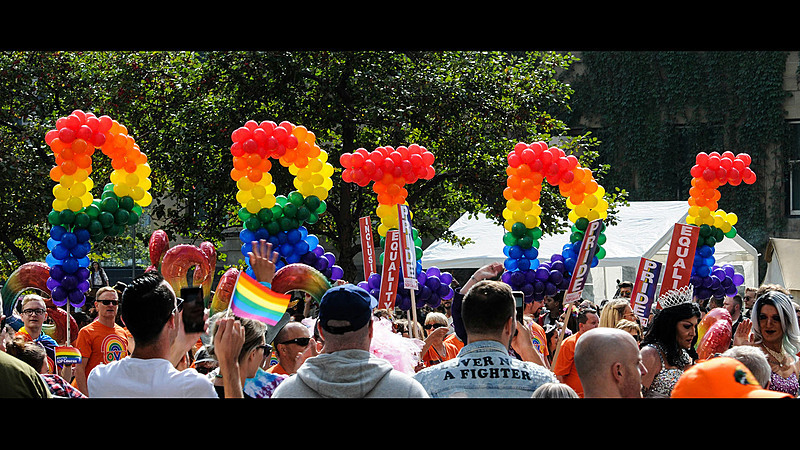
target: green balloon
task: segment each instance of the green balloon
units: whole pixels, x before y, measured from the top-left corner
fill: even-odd
[[[280,195],[276,197],[276,204],[282,206],[280,207],[284,207],[288,202],[288,200],[286,196]]]
[[[421,247],[417,246],[415,246],[415,251],[416,259],[419,260],[421,259],[423,255],[423,251]]]
[[[702,224],[701,226],[700,224],[699,235],[701,237],[706,237],[710,235],[711,233],[711,228],[710,226],[706,224]]]
[[[129,214],[129,218],[127,224],[125,225],[135,225],[139,220],[140,214],[136,213],[135,211],[131,211]]]
[[[315,213],[310,213],[309,218],[306,219],[306,223],[311,224],[313,224],[317,222],[318,220],[318,215]]]
[[[273,219],[273,212],[271,209],[267,208],[262,208],[257,214],[258,218],[262,223],[266,223],[272,221]]]
[[[538,227],[534,227],[528,233],[531,238],[537,240],[541,238],[543,234],[542,230]]]
[[[732,226],[730,230],[726,233],[725,232],[725,236],[729,238],[733,238],[737,235],[737,231],[735,227]]]
[[[98,234],[103,233],[103,227],[101,223],[96,219],[92,219],[94,220],[91,220],[87,228],[91,236]]]
[[[283,208],[283,215],[286,217],[291,218],[295,218],[297,213],[298,207],[293,203],[287,203]]]
[[[277,220],[281,218],[283,215],[283,207],[280,205],[276,204],[271,208],[273,216],[273,220]]]
[[[601,245],[605,244],[607,239],[605,234],[603,233],[599,233],[597,241],[599,245]]]
[[[575,232],[570,235],[570,241],[571,243],[582,242],[582,241],[584,237],[584,233],[580,232]]]
[[[119,208],[119,203],[116,197],[107,197],[102,200],[102,208],[104,211],[114,214]]]
[[[503,237],[503,241],[505,245],[512,246],[516,245],[518,240],[518,239],[514,234],[510,232],[506,232]]]
[[[127,225],[129,218],[130,214],[127,210],[119,208],[114,214],[115,220],[115,225],[122,226]]]
[[[245,222],[251,215],[251,214],[245,207],[241,207],[243,208],[240,208],[237,214],[239,218],[242,222]]]
[[[277,221],[272,221],[267,223],[265,227],[268,232],[271,236],[274,236],[281,232],[281,228],[280,223]]]
[[[58,226],[56,225],[61,225],[60,213],[58,211],[52,210],[51,211],[48,215],[48,221],[51,225]]]
[[[113,237],[118,236],[122,233],[123,229],[124,228],[116,224],[112,224],[108,229],[106,234]]]
[[[531,248],[532,244],[532,239],[526,235],[521,237],[517,240],[517,245],[524,250]]]
[[[311,213],[307,207],[305,206],[299,206],[297,209],[296,215],[295,216],[298,221],[303,222],[304,222],[310,217]]]
[[[91,219],[87,213],[81,211],[75,214],[74,225],[79,228],[87,228],[89,223],[90,223]]]
[[[316,211],[315,211],[317,215],[319,215],[325,212],[327,207],[327,205],[325,201],[324,200],[320,200],[320,204]]]
[[[125,210],[130,211],[131,211],[135,203],[132,197],[128,196],[124,196],[119,199],[119,207]]]
[[[258,230],[261,226],[261,222],[258,218],[258,216],[250,216],[244,223],[246,229],[253,231]]]
[[[576,228],[582,231],[585,231],[587,227],[589,222],[587,218],[583,217],[581,217],[576,220],[575,225]]]
[[[319,207],[321,202],[319,198],[317,196],[311,195],[305,199],[305,204],[310,211],[315,212]]]
[[[74,221],[75,217],[75,213],[71,210],[69,209],[65,209],[59,212],[59,219],[62,225],[71,225]]]
[[[88,206],[85,210],[87,215],[92,219],[96,219],[99,215],[101,211],[98,201],[97,203],[93,202],[92,204]]]
[[[303,205],[304,201],[303,195],[298,191],[292,191],[292,192],[288,194],[287,200],[291,203],[298,207]]]
[[[114,224],[115,217],[112,213],[105,211],[101,212],[101,213],[98,218],[100,224],[102,225],[103,229],[106,229],[110,227]]]
[[[527,229],[524,224],[525,223],[519,222],[517,222],[512,225],[511,233],[518,238],[522,237],[526,235]]]
[[[602,259],[606,256],[606,252],[605,249],[601,246],[597,246],[597,249],[595,255],[596,256],[598,260]]]

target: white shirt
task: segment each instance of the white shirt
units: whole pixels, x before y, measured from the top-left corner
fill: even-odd
[[[167,360],[159,358],[149,359],[134,358],[129,356],[120,360],[98,366],[91,371],[87,379],[88,397],[93,398],[128,398],[132,397],[151,398],[217,398],[216,392],[211,381],[204,375],[191,368],[179,371]]]

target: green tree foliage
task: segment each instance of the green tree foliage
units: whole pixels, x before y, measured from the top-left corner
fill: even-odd
[[[244,52],[211,51],[201,52],[0,52],[2,110],[0,114],[1,173],[0,247],[4,273],[26,260],[43,260],[53,183],[47,175],[54,162],[43,138],[58,118],[76,109],[108,115],[125,125],[149,159],[154,201],[147,211],[169,233],[220,243],[226,230],[239,230],[230,149],[232,132],[249,120],[289,121],[313,131],[336,169],[326,214],[308,230],[327,239],[350,280],[357,276],[351,261],[359,250],[357,218],[374,213],[377,202],[372,190],[341,182],[339,156],[362,147],[370,151],[379,146],[418,143],[436,154],[436,177],[407,187],[415,225],[423,238],[459,240],[445,233],[449,224],[463,212],[484,212],[501,223],[508,151],[519,141],[529,142],[559,138],[558,147],[578,156],[583,166],[594,167],[596,141],[587,134],[574,136],[559,117],[569,112],[572,88],[560,79],[575,60],[571,55],[552,52],[482,52],[300,51]],[[541,197],[544,232],[560,232],[566,223],[566,208],[556,189],[546,185]],[[277,163],[271,171],[279,195],[293,191],[290,173]],[[111,164],[98,154],[93,162],[95,184],[101,187],[107,181]],[[149,234],[138,233],[138,244],[145,247]],[[608,166],[599,166],[595,177],[601,179]],[[621,199],[609,193],[612,208]]]

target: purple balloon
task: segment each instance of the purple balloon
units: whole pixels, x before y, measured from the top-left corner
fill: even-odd
[[[419,298],[423,300],[427,300],[432,294],[432,292],[431,288],[425,285],[421,287],[419,295]]]
[[[512,288],[516,290],[517,288],[526,282],[526,278],[524,274],[521,272],[516,271],[518,272],[513,272],[510,279],[510,283],[509,283]]]
[[[440,270],[436,267],[431,267],[427,269],[427,274],[430,278],[430,276],[434,276],[439,277],[440,273],[441,274]]]
[[[47,289],[48,288],[51,292],[56,287],[60,285],[60,283],[51,277],[49,277],[46,282]]]
[[[426,282],[426,286],[427,286],[434,292],[436,292],[441,284],[440,280],[437,276],[433,276],[429,274]]]
[[[744,282],[744,276],[738,273],[734,273],[733,277],[732,275],[732,280],[735,286],[741,286]]]
[[[443,294],[442,299],[447,300],[452,299],[454,296],[455,292],[452,288],[448,286],[448,291],[444,296]]]
[[[545,291],[545,283],[540,280],[537,280],[534,284],[533,282],[534,292],[536,294],[543,294]]]
[[[503,281],[505,283],[510,285],[511,284],[510,282],[512,275],[513,272],[505,271],[501,276],[501,281]]]
[[[549,281],[555,285],[556,285],[560,284],[563,279],[563,274],[557,270],[551,270],[550,273],[549,277]]]
[[[556,294],[558,290],[558,288],[553,284],[549,282],[546,282],[545,285],[545,291],[544,291],[547,296],[552,296]]]
[[[377,273],[372,273],[369,277],[367,281],[368,286],[371,288],[379,288],[381,283],[381,275]]]
[[[440,276],[439,276],[441,283],[449,286],[452,283],[453,279],[452,275],[450,273],[446,272],[441,272]]]

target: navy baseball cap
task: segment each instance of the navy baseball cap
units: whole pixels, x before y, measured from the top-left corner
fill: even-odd
[[[342,334],[346,332],[358,330],[367,325],[371,319],[373,310],[377,305],[377,301],[370,293],[354,284],[346,284],[329,289],[320,300],[318,321],[323,330],[335,334]],[[327,323],[331,320],[345,322],[340,326],[332,326]]]

